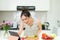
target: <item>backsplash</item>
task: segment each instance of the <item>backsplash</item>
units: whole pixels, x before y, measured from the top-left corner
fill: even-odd
[[[36,11],[36,17],[42,22],[46,22],[47,20],[47,11]]]
[[[20,18],[21,10],[20,12],[18,11],[4,11],[0,12],[0,24],[3,20],[15,22],[20,22],[21,21]],[[32,17],[40,19],[41,22],[43,22],[47,21],[47,13],[48,12],[44,11],[39,12],[41,11],[38,11],[34,12],[36,11],[31,11],[31,13]]]

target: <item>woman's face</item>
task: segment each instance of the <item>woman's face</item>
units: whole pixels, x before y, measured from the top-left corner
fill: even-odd
[[[21,18],[24,23],[28,23],[28,20],[30,18],[23,15],[22,16]]]

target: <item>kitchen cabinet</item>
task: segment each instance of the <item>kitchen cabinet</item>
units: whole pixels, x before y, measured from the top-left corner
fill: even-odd
[[[16,7],[19,6],[35,6],[37,8],[34,10],[39,11],[48,11],[49,9],[50,3],[49,5],[50,1],[51,0],[0,0],[0,11],[16,11],[17,10]]]
[[[37,2],[37,0],[18,0],[18,5],[21,6],[35,6]]]
[[[36,11],[48,11],[49,9],[50,4],[50,0],[18,0],[18,5],[21,6],[35,6],[36,7]]]
[[[0,11],[16,11],[17,1],[18,0],[0,0]]]
[[[48,11],[50,6],[50,0],[38,0],[36,4],[36,11]]]

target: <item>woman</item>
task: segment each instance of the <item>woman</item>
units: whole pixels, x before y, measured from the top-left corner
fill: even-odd
[[[20,36],[23,30],[23,28],[25,28],[24,32],[25,40],[38,40],[38,36],[40,33],[42,29],[41,24],[41,22],[40,21],[33,18],[32,18],[30,13],[28,9],[26,8],[25,7],[22,11],[21,16],[22,21],[20,25],[20,27],[18,33]]]

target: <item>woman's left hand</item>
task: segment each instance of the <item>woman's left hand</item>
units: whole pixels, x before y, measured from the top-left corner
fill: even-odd
[[[39,32],[35,35],[39,36],[40,32]]]

